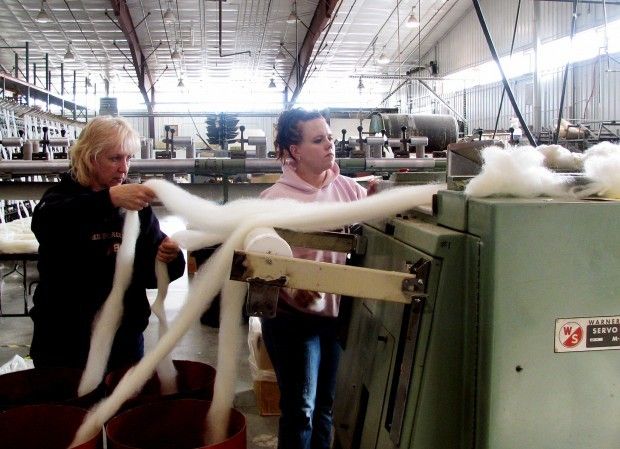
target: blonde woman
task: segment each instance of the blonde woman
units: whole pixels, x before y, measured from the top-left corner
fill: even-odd
[[[136,245],[133,277],[124,297],[124,311],[122,321],[114,341],[108,365],[109,370],[137,362],[144,354],[143,332],[147,325],[150,311],[145,288],[156,288],[154,266],[156,257],[167,264],[171,281],[181,276],[185,267],[185,260],[177,244],[160,230],[159,223],[150,206],[155,194],[151,189],[142,185],[126,183],[131,158],[140,148],[139,136],[124,119],[117,117],[99,116],[89,122],[83,129],[77,142],[70,150],[70,172],[62,175],[60,182],[45,192],[32,217],[32,229],[39,242],[39,266],[40,280],[33,298],[34,306],[30,312],[34,325],[31,355],[36,367],[45,366],[63,366],[83,368],[88,357],[91,329],[95,316],[111,290],[117,252],[123,237],[124,210],[139,210],[140,232]]]

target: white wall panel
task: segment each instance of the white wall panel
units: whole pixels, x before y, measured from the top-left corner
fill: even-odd
[[[576,64],[568,74],[563,117],[584,121],[607,121],[620,120],[620,71],[620,64],[608,61],[606,56]],[[438,42],[434,50],[425,55],[424,61],[437,60],[440,75],[445,75],[490,61],[491,57],[475,11],[472,6],[458,24]],[[443,95],[443,99],[468,119],[469,133],[475,128],[494,129],[503,87],[499,81],[490,85],[471,87],[464,85],[462,90]],[[500,57],[509,53],[517,4],[517,0],[481,0],[481,5],[491,34]],[[544,42],[570,35],[572,2],[540,1],[540,39]],[[541,122],[543,128],[552,129],[556,128],[563,81],[563,68],[555,72],[545,74],[541,79]],[[515,50],[531,48],[534,37],[534,0],[523,0],[515,42]],[[412,85],[409,89],[408,112],[433,112],[448,113],[448,109],[438,102],[421,86]],[[533,79],[530,74],[510,82],[517,102],[527,124],[532,122]],[[603,7],[599,5],[578,3],[577,31],[604,25]],[[514,112],[506,95],[500,115],[498,129],[507,129]],[[620,18],[620,7],[607,5],[607,21],[611,22]],[[441,95],[441,84],[436,88]]]
[[[441,74],[444,75],[488,61],[491,56],[473,5],[456,26],[437,43],[436,50]],[[518,1],[514,0],[480,0],[481,8],[486,19],[488,27],[496,48],[500,56],[509,54],[511,43]],[[540,28],[540,39],[544,42],[566,36],[570,34],[572,2],[541,1]],[[534,15],[533,0],[522,0],[515,40],[515,50],[532,47],[534,36]],[[604,24],[603,6],[579,3],[578,8],[577,31]],[[620,8],[616,6],[607,6],[607,16],[609,22],[620,18]],[[426,55],[425,60],[435,60],[435,50]]]

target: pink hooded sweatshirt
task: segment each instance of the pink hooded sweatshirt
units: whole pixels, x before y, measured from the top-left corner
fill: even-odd
[[[260,198],[288,198],[303,202],[348,202],[366,198],[366,190],[351,178],[340,175],[339,165],[333,164],[320,188],[316,188],[300,178],[296,172],[296,165],[294,161],[288,160],[282,167],[283,174],[275,184],[262,192]],[[281,294],[280,298],[297,310],[314,315],[329,317],[338,317],[340,299],[339,295],[322,293],[321,297],[309,304],[304,304],[287,294]],[[346,254],[342,253],[294,247],[293,252],[294,257],[318,261],[344,264],[346,260]]]

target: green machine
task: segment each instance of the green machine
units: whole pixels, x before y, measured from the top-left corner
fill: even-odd
[[[335,416],[335,447],[342,449],[453,449],[545,449],[549,448],[620,449],[620,274],[620,202],[593,200],[574,201],[551,199],[469,199],[461,192],[441,191],[432,212],[419,210],[378,223],[364,224],[363,234],[368,244],[360,264],[370,268],[415,273],[421,288],[408,305],[366,300],[354,301],[349,329],[338,376]]]

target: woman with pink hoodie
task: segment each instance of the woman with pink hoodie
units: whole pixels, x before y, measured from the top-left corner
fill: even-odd
[[[281,395],[280,412],[278,449],[328,449],[331,443],[332,415],[337,367],[341,350],[337,341],[338,317],[340,299],[338,295],[301,290],[281,289],[276,318],[262,320],[263,338],[274,367]],[[275,144],[278,156],[282,163],[282,176],[273,186],[262,192],[261,198],[290,198],[304,202],[347,202],[365,198],[366,190],[353,180],[341,175],[335,160],[335,152],[331,130],[324,117],[319,112],[294,109],[282,113],[278,120]],[[346,254],[335,252],[293,248],[294,257],[333,263],[345,263]]]

